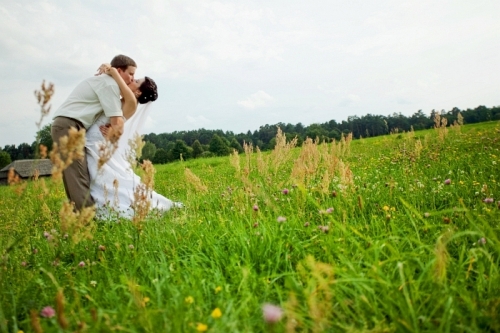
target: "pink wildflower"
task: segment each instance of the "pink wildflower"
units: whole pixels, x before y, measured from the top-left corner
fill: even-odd
[[[286,217],[280,216],[278,216],[277,221],[277,222],[282,223],[286,221]]]
[[[486,198],[482,201],[485,203],[489,203],[487,204],[492,203],[494,202],[494,199],[492,198]]]
[[[55,311],[52,307],[48,306],[47,306],[43,308],[40,313],[41,316],[47,318],[51,318],[55,316]]]
[[[283,310],[278,306],[271,304],[267,303],[262,306],[262,307],[264,322],[272,324],[276,323],[281,320],[281,319],[283,315]]]
[[[334,208],[331,207],[326,209],[326,213],[330,214],[333,213],[334,209]]]
[[[483,237],[479,239],[478,242],[479,245],[485,245],[487,241],[485,241],[487,240]]]
[[[282,191],[282,192],[284,195],[288,195],[289,194],[289,190],[286,188],[285,187]]]
[[[254,212],[255,211],[258,211],[259,209],[258,205],[256,203],[253,207]]]
[[[318,226],[318,229],[324,233],[328,233],[329,229],[329,227],[327,226]]]
[[[85,266],[85,262],[83,261],[82,261],[77,265],[80,267],[84,267]]]
[[[26,267],[27,265],[27,264],[24,260],[22,263],[21,261],[21,266]]]
[[[451,179],[446,179],[444,182],[445,185],[450,185],[451,183]]]

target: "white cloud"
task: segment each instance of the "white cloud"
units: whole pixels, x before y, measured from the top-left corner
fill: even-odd
[[[311,2],[203,0],[181,1],[145,0],[139,4],[133,0],[87,1],[41,0],[17,0],[0,2],[0,69],[4,74],[0,80],[0,100],[4,103],[0,125],[0,145],[33,141],[38,110],[32,93],[44,79],[55,83],[54,110],[60,105],[80,80],[92,75],[99,64],[120,53],[132,56],[138,63],[137,77],[147,75],[155,79],[161,92],[149,131],[159,133],[208,126],[236,132],[256,129],[265,123],[286,122],[328,121],[333,117],[340,122],[350,115],[401,113],[410,114],[418,110],[461,108],[500,104],[495,88],[500,85],[497,60],[500,50],[500,22],[495,15],[500,9],[500,1],[460,1],[424,0],[417,2],[386,0],[367,2],[361,7],[354,2],[319,0]],[[235,101],[240,108],[254,110],[252,120],[234,111]]]
[[[351,105],[354,103],[358,102],[360,99],[360,98],[358,95],[354,94],[348,94],[347,96],[340,101],[338,105],[342,107],[346,107]]]
[[[205,126],[211,123],[211,121],[205,117],[201,115],[197,116],[193,116],[187,115],[186,118],[187,122],[194,125],[202,127],[203,126]]]
[[[269,102],[273,101],[273,97],[261,90],[259,90],[259,91],[251,95],[247,98],[243,100],[238,101],[237,104],[243,106],[244,108],[251,109],[259,108],[264,107],[269,105]]]

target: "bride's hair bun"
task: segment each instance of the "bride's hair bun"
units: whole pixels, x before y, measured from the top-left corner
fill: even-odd
[[[141,104],[143,104],[154,101],[158,98],[157,87],[156,83],[150,78],[146,76],[144,81],[139,88],[140,92],[141,90],[141,95],[139,96],[138,101]]]

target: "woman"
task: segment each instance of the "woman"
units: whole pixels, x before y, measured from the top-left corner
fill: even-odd
[[[135,163],[135,154],[129,143],[137,136],[149,113],[151,103],[157,99],[157,88],[155,82],[148,77],[132,81],[128,87],[115,68],[107,64],[103,64],[98,70],[98,74],[109,74],[118,84],[122,98],[122,109],[125,120],[124,133],[120,136],[117,150],[110,149],[109,141],[105,140],[104,136],[112,136],[109,130],[109,120],[103,113],[88,130],[86,136],[86,151],[91,182],[91,195],[96,202],[97,217],[102,218],[122,217],[132,219],[135,214],[134,208],[136,203],[134,193],[142,189],[141,197],[149,202],[150,209],[166,211],[173,207],[182,207],[181,203],[175,203],[150,189],[145,192],[140,177],[135,174],[130,162]],[[137,112],[137,102],[144,106]]]

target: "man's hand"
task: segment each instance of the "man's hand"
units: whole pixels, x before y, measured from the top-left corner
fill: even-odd
[[[109,124],[99,126],[99,129],[100,131],[103,136],[103,137],[107,138],[108,135],[110,131],[111,125],[111,124],[107,123]]]

